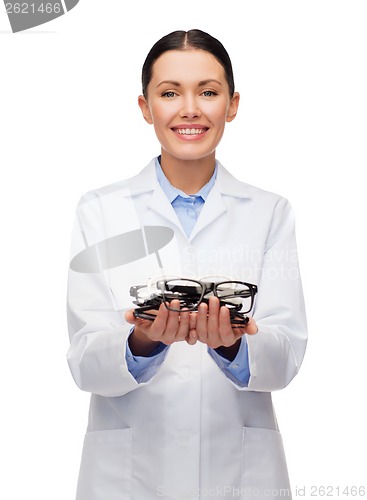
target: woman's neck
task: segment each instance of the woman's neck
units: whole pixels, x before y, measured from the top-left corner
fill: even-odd
[[[215,153],[203,158],[195,160],[181,160],[171,156],[164,151],[162,151],[161,158],[161,166],[164,173],[171,184],[175,187],[190,195],[199,191],[204,185],[208,183],[213,174],[215,167]]]

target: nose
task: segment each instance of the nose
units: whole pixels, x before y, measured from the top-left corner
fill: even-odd
[[[180,117],[183,118],[192,119],[201,116],[201,112],[197,100],[195,96],[190,94],[191,95],[186,95],[183,100],[183,104],[181,109],[180,112]]]

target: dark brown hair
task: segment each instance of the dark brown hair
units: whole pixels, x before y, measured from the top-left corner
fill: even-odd
[[[232,65],[230,58],[226,50],[220,41],[203,31],[197,29],[193,29],[188,31],[179,30],[171,33],[163,37],[155,43],[146,57],[142,70],[142,90],[143,94],[147,99],[147,89],[152,77],[153,66],[155,62],[165,51],[176,50],[199,49],[204,50],[212,54],[224,68],[226,78],[229,88],[231,98],[234,92],[234,81]]]

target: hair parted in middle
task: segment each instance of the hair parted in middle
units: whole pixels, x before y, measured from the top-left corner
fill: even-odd
[[[142,93],[146,99],[148,95],[147,89],[152,77],[153,67],[156,60],[164,53],[171,50],[187,50],[198,49],[206,51],[212,54],[224,68],[226,78],[229,88],[230,97],[232,97],[235,89],[234,84],[234,79],[232,65],[229,55],[221,42],[209,34],[198,29],[194,29],[187,31],[180,30],[169,33],[156,42],[151,49],[148,54],[143,65],[142,72]]]

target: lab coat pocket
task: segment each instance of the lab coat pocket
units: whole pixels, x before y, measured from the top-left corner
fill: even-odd
[[[88,432],[85,437],[77,491],[77,500],[127,500],[131,498],[131,490],[132,462],[131,453],[132,449],[131,428]]]
[[[243,478],[242,484],[243,488],[243,498],[263,500],[275,497],[284,497],[291,500],[291,495],[286,462],[281,435],[278,430],[262,428],[245,427],[243,430],[243,460],[242,464]]]

